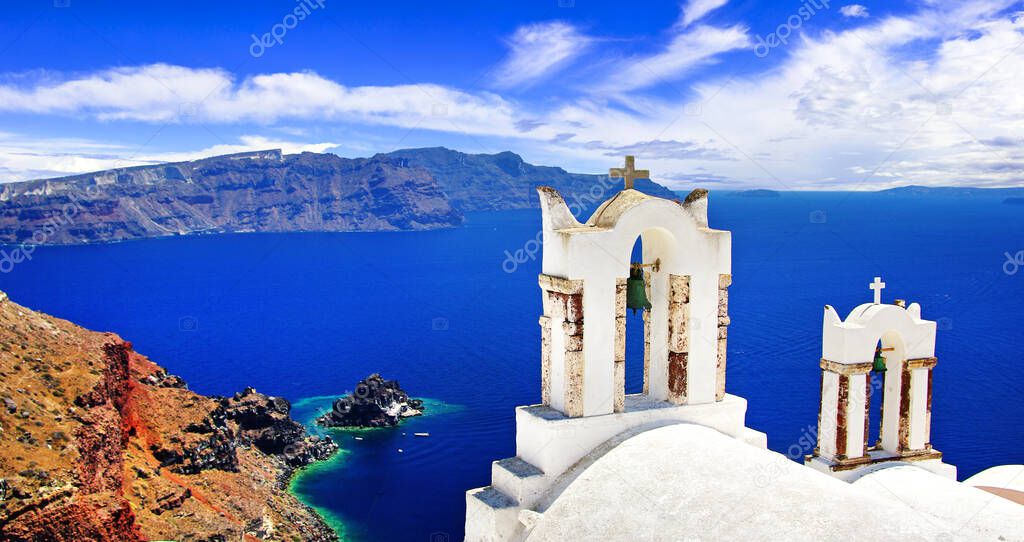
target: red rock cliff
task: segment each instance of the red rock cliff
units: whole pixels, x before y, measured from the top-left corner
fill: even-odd
[[[186,389],[183,382],[134,351],[129,343],[112,334],[92,332],[10,302],[0,294],[0,541],[280,540],[335,540],[335,536],[312,511],[285,491],[285,483],[293,468],[331,454],[335,444],[309,437],[288,415],[290,406],[284,399],[266,396],[249,389],[230,398],[207,398]]]

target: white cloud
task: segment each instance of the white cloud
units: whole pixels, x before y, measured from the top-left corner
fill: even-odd
[[[495,79],[495,85],[505,88],[530,85],[552,74],[582,53],[590,46],[593,40],[568,24],[558,21],[532,24],[519,27],[509,40],[510,53],[508,58],[497,68]]]
[[[347,87],[312,72],[260,74],[240,81],[224,70],[193,68],[161,64],[111,69],[58,81],[41,80],[29,85],[0,84],[0,111],[25,113],[60,114],[94,118],[103,121],[127,120],[160,123],[193,121],[227,123],[243,122],[268,123],[289,119],[312,120],[343,120],[412,128],[422,128],[473,134],[516,134],[511,105],[501,97],[490,93],[472,94],[435,84]]]
[[[662,51],[646,56],[637,56],[624,59],[611,69],[612,77],[597,89],[601,92],[619,93],[651,86],[676,80],[698,66],[714,62],[716,55],[750,46],[750,42],[745,28],[740,25],[724,28],[699,25],[676,35]]]
[[[206,157],[240,152],[271,149],[280,149],[286,154],[305,152],[325,152],[339,145],[329,142],[308,143],[273,139],[260,136],[250,135],[240,137],[237,143],[231,144],[224,143],[193,151],[139,153],[136,146],[68,138],[52,138],[36,139],[0,132],[0,183],[61,176],[126,167],[193,160]]]
[[[909,16],[888,18],[844,32],[827,32],[790,42],[785,60],[771,71],[730,80],[706,81],[696,86],[702,111],[697,123],[688,123],[690,137],[704,137],[742,152],[743,160],[712,165],[714,172],[741,181],[782,188],[881,188],[909,184],[986,186],[1024,184],[1024,148],[1000,148],[983,142],[1018,132],[1024,120],[1024,103],[1018,97],[1014,82],[1024,79],[1024,17],[1002,14],[1007,2],[976,2],[925,8]],[[673,137],[676,128],[671,128],[661,137]]]
[[[869,12],[867,7],[857,4],[851,4],[849,5],[845,5],[840,8],[840,12],[844,17],[857,18],[865,18],[869,17]]]
[[[689,0],[682,6],[682,15],[679,22],[680,26],[685,27],[702,18],[710,12],[726,4],[729,0]]]
[[[246,123],[245,133],[260,133],[260,128],[280,122],[287,126],[337,122],[472,134],[489,147],[514,149],[533,162],[559,165],[574,171],[606,172],[613,152],[635,151],[641,164],[670,185],[697,178],[715,180],[718,186],[764,186],[776,188],[881,188],[907,184],[1024,185],[1024,143],[1019,136],[1024,120],[1024,102],[1019,97],[1019,82],[1024,80],[1024,17],[1009,10],[1017,2],[996,0],[934,1],[907,15],[870,18],[856,28],[835,32],[809,23],[764,61],[751,52],[741,71],[724,64],[712,79],[679,82],[697,66],[714,61],[717,54],[750,44],[742,27],[716,28],[700,24],[673,28],[669,44],[651,55],[609,62],[608,95],[590,91],[570,93],[564,83],[557,88],[564,98],[528,104],[492,93],[469,92],[437,84],[349,87],[310,72],[264,74],[239,81],[228,72],[159,65],[125,68],[71,78],[0,84],[0,110],[115,120]],[[56,149],[75,155],[79,162],[64,169],[97,169],[104,156],[128,154],[100,143],[50,140],[31,147],[0,135],[0,168],[28,170],[48,166],[34,154],[53,156]],[[661,81],[673,81],[689,98],[646,90]],[[200,106],[181,115],[181,93]],[[430,134],[421,139],[450,145],[448,137]],[[285,145],[251,140],[248,148]],[[206,149],[211,153],[234,152],[226,147]]]

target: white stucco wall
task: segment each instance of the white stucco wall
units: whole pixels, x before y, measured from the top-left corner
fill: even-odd
[[[860,305],[850,312],[845,321],[841,320],[834,308],[826,305],[823,326],[823,340],[822,357],[834,362],[848,364],[869,362],[873,359],[876,345],[886,333],[895,332],[901,337],[905,350],[905,357],[909,359],[933,357],[936,332],[936,322],[920,319],[920,306],[915,303],[905,309],[897,306],[884,304],[876,305],[868,303]]]

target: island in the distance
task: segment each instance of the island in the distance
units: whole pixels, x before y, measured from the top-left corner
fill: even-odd
[[[421,415],[424,410],[423,401],[409,397],[401,388],[397,380],[385,380],[380,374],[374,373],[358,383],[352,393],[339,398],[333,402],[332,410],[318,417],[315,423],[327,427],[394,427],[404,418]]]
[[[621,184],[605,176],[570,173],[561,168],[531,165],[515,153],[469,154],[439,147],[400,150],[367,158],[344,158],[328,153],[283,154],[279,149],[242,153],[184,162],[136,166],[50,179],[0,183],[0,244],[60,245],[113,242],[136,239],[216,233],[269,232],[347,232],[428,230],[462,225],[465,212],[536,208],[539,204],[534,187],[540,184],[557,187],[580,212],[595,206]],[[636,188],[650,195],[672,197],[670,190],[647,179],[637,179]]]

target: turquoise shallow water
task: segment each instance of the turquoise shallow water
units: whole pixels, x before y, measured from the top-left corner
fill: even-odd
[[[318,396],[301,399],[293,403],[292,416],[314,434],[331,436],[339,445],[340,450],[328,460],[314,464],[296,473],[291,482],[289,490],[307,504],[315,508],[344,540],[374,539],[373,532],[357,521],[347,520],[346,515],[359,517],[360,509],[352,505],[352,494],[342,488],[370,486],[384,488],[387,479],[372,480],[372,475],[380,469],[375,463],[384,457],[391,463],[387,477],[402,476],[405,468],[418,468],[424,456],[431,454],[451,440],[446,418],[464,411],[460,406],[433,399],[423,399],[425,409],[423,415],[404,419],[398,428],[326,428],[316,425],[315,419],[330,410],[335,396]],[[375,493],[365,504],[367,512],[377,505]],[[429,437],[416,437],[415,432],[429,432]],[[350,510],[344,514],[338,512],[339,508]]]
[[[514,406],[539,401],[539,260],[528,256],[539,228],[538,210],[473,214],[459,229],[413,233],[225,235],[152,240],[100,246],[42,247],[10,273],[0,275],[0,287],[17,302],[99,330],[111,330],[134,342],[138,350],[185,378],[196,392],[227,395],[248,386],[291,399],[300,418],[316,410],[374,371],[398,380],[410,394],[460,406],[452,412],[413,419],[399,429],[338,437],[347,453],[296,478],[295,489],[358,540],[461,540],[466,489],[489,484],[491,461],[514,455]],[[939,321],[932,442],[966,477],[992,464],[1024,462],[1023,366],[1020,361],[1024,315],[1024,271],[1005,273],[1006,254],[1024,250],[1024,207],[1001,204],[1001,198],[906,197],[877,194],[789,193],[768,200],[711,193],[711,225],[733,231],[733,285],[730,292],[728,390],[749,400],[748,425],[768,433],[771,448],[786,453],[817,421],[822,305],[833,304],[843,315],[872,296],[867,284],[878,274],[889,284],[883,296],[921,302],[925,317]],[[630,316],[627,361],[628,390],[639,390],[642,371],[642,327]],[[521,249],[527,259],[511,266],[505,255]],[[410,436],[416,430],[432,433],[426,440]]]

